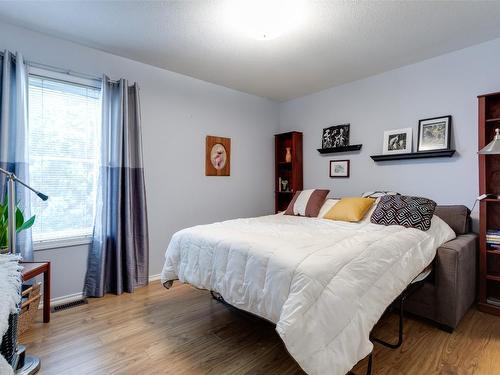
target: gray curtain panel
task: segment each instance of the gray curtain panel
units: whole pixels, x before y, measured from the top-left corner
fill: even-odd
[[[100,297],[107,293],[120,294],[124,292],[133,292],[134,288],[148,284],[148,260],[149,256],[147,212],[142,154],[142,142],[139,97],[137,84],[129,86],[126,80],[112,82],[106,75],[103,79],[102,100],[102,125],[100,153],[101,165],[99,175],[96,218],[92,246],[89,254],[87,271],[83,294],[90,297]]]
[[[23,181],[29,182],[28,134],[27,111],[27,71],[21,54],[15,55],[8,51],[0,55],[0,167],[14,173]],[[17,237],[17,250],[27,262],[33,260],[33,252],[31,230],[20,232]],[[16,199],[27,218],[30,216],[30,192],[17,183],[16,190]],[[0,174],[0,198],[3,202],[7,192],[6,176]]]

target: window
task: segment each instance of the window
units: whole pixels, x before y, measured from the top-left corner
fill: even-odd
[[[100,89],[94,86],[68,81],[67,76],[62,80],[47,76],[30,73],[29,80],[29,96],[28,101],[30,185],[50,196],[48,201],[43,202],[33,194],[31,202],[32,212],[37,216],[33,230],[33,240],[36,242],[62,240],[92,235],[96,200],[96,190],[98,167],[98,128],[101,122]]]

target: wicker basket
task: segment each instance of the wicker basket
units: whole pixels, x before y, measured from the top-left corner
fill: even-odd
[[[34,319],[38,310],[41,296],[40,290],[41,282],[29,287],[22,292],[22,303],[18,323],[18,336],[28,330]]]

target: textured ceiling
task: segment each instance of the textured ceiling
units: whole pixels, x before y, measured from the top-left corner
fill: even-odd
[[[35,30],[221,85],[257,95],[282,101],[355,80],[495,38],[500,37],[500,2],[416,1],[302,1],[301,24],[273,40],[257,40],[238,30],[238,25],[227,21],[227,1],[194,1],[52,1],[0,1],[0,19]]]

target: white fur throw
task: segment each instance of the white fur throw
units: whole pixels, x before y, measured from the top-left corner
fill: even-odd
[[[20,257],[16,255],[8,255],[0,254],[0,301],[3,301],[0,304],[0,344],[4,334],[8,329],[8,319],[10,314],[17,311],[20,300],[21,274],[22,267],[19,264]],[[13,373],[12,369],[4,358],[0,354],[0,374],[11,374]]]

